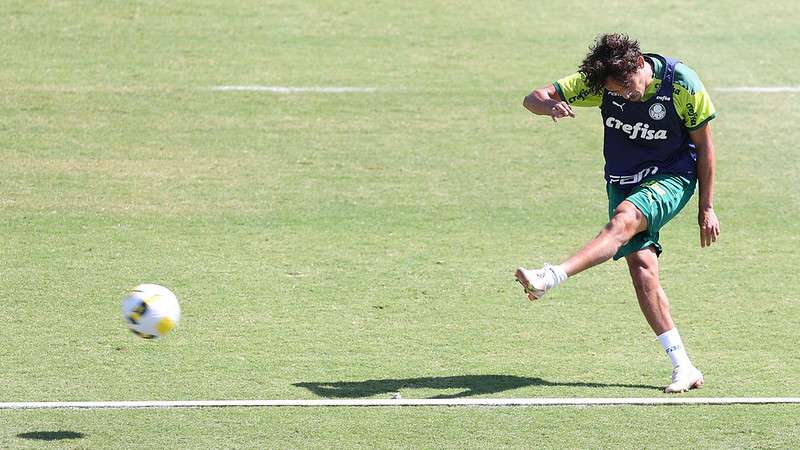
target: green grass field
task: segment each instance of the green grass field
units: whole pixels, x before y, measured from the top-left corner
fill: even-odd
[[[701,75],[719,111],[713,123],[718,161],[716,208],[722,224],[721,240],[709,249],[700,249],[694,200],[663,232],[662,279],[687,349],[706,377],[706,387],[685,397],[800,396],[800,358],[794,345],[797,338],[800,198],[798,152],[799,93],[743,93],[714,91],[722,87],[796,85],[798,2],[774,1],[754,17],[751,2],[605,2],[602,7],[585,2],[414,2],[12,1],[3,1],[0,79],[0,401],[387,398],[397,390],[405,397],[660,397],[670,374],[669,362],[640,314],[624,263],[609,263],[577,276],[539,303],[528,303],[512,276],[516,266],[558,262],[594,235],[606,221],[599,112],[579,109],[577,119],[557,123],[529,115],[520,104],[529,91],[574,71],[595,34],[622,30],[641,40],[644,49],[680,57]],[[329,448],[796,447],[800,444],[800,416],[797,406],[672,406],[666,407],[438,408],[334,408],[0,411],[0,448]],[[178,293],[184,313],[179,329],[161,341],[143,341],[126,330],[118,312],[124,291],[142,281],[163,284]],[[214,92],[216,85],[375,87],[375,93]]]

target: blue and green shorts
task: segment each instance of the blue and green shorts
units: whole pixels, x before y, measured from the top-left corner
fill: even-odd
[[[659,230],[681,211],[692,196],[696,185],[696,180],[677,175],[657,175],[646,180],[631,190],[620,189],[619,185],[607,184],[607,191],[609,202],[609,220],[613,215],[615,210],[622,201],[627,200],[634,204],[642,213],[648,222],[648,228],[636,235],[619,249],[614,256],[614,261],[638,251],[653,246],[658,256],[663,251],[659,242]]]

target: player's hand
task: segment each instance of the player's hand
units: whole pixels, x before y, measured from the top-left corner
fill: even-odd
[[[550,111],[550,115],[553,121],[556,122],[561,118],[569,116],[575,118],[575,112],[567,102],[562,101],[557,103],[552,107]]]
[[[714,241],[715,243],[720,233],[720,223],[713,209],[714,208],[701,208],[698,215],[698,222],[700,229],[700,239],[701,247],[705,247],[710,246]]]

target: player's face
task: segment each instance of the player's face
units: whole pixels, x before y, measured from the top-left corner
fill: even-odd
[[[620,96],[629,101],[640,101],[644,94],[648,84],[648,81],[652,78],[645,68],[646,63],[642,57],[640,57],[640,63],[638,69],[624,80],[620,80],[610,77],[606,82],[605,88],[609,91]]]

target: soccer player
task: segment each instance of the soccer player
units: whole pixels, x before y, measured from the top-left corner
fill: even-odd
[[[546,265],[537,271],[519,267],[515,275],[530,300],[538,299],[570,277],[612,258],[626,260],[641,310],[673,364],[672,381],[664,390],[669,393],[684,392],[704,385],[703,375],[692,363],[671,317],[669,301],[660,284],[658,257],[662,250],[659,241],[659,230],[684,207],[699,184],[698,218],[701,248],[709,246],[719,237],[720,225],[713,208],[715,165],[714,146],[709,121],[717,115],[709,96],[695,71],[675,59],[656,54],[643,54],[637,41],[623,34],[606,34],[598,37],[576,73],[534,91],[525,97],[523,104],[531,113],[551,117],[553,121],[576,116],[574,107],[600,107],[604,128],[605,181],[609,204],[609,221],[594,238],[560,265]]]

